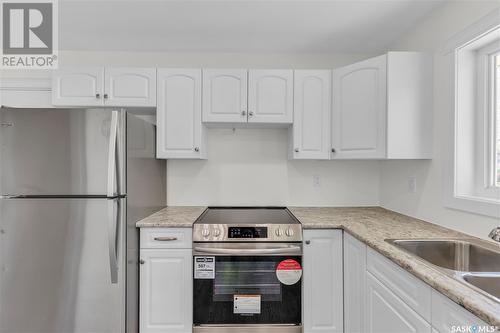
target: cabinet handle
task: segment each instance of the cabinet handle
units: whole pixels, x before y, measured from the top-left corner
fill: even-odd
[[[157,241],[173,241],[177,240],[177,237],[155,237],[154,240]]]
[[[332,153],[335,153],[336,151],[333,147],[331,150]]]
[[[139,262],[142,266],[143,265],[145,264],[145,260],[141,259],[140,258]]]
[[[299,152],[299,148],[295,148],[294,150],[297,154]]]
[[[104,99],[108,99],[108,94],[105,94],[103,95]]]
[[[307,245],[311,244],[310,243],[310,240],[306,240],[305,243]]]
[[[195,147],[194,150],[195,152],[199,152],[200,148],[199,150],[199,147]]]
[[[98,93],[95,94],[96,99],[100,99],[100,94]]]
[[[246,114],[246,111],[242,111],[241,114],[243,116],[247,115]]]
[[[254,112],[252,111],[250,111],[249,114],[250,117],[254,115]]]

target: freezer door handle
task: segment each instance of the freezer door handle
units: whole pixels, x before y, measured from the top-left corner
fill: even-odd
[[[108,199],[108,241],[110,269],[111,283],[116,285],[118,282],[118,234],[119,222],[121,219],[120,199]],[[116,208],[116,215],[115,212],[115,206]]]
[[[111,197],[115,196],[116,169],[117,151],[118,124],[118,111],[112,111],[111,120],[109,140],[108,159],[108,168],[107,191],[107,196]]]

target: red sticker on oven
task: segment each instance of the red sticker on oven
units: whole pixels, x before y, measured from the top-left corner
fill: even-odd
[[[292,285],[300,281],[302,274],[302,268],[300,264],[295,260],[291,259],[282,260],[278,265],[276,269],[276,276],[280,282],[286,285]]]

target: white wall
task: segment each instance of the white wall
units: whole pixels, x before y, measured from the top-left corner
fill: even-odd
[[[500,225],[500,220],[447,208],[443,204],[443,174],[448,171],[443,170],[443,153],[453,148],[448,141],[448,114],[452,104],[452,96],[449,88],[452,83],[449,59],[440,51],[444,44],[451,37],[499,6],[499,2],[489,2],[471,1],[457,2],[453,1],[446,4],[436,10],[419,25],[391,47],[391,50],[401,50],[426,51],[434,53],[434,155],[433,161],[388,161],[382,162],[381,180],[381,203],[383,207],[480,237],[486,238],[489,231],[494,227]],[[414,176],[417,180],[417,193],[408,193],[408,178]]]
[[[379,205],[380,163],[375,161],[287,161],[287,129],[238,129],[234,132],[230,129],[208,129],[208,161],[188,160],[168,160],[167,165],[167,205],[298,205],[321,206],[368,206]],[[374,55],[358,54],[248,54],[210,53],[146,53],[61,51],[60,56],[61,66],[88,64],[89,65],[175,67],[203,67],[276,68],[334,68],[368,58]],[[320,177],[320,187],[313,187],[313,175]]]

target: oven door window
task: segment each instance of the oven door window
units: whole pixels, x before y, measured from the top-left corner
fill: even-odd
[[[194,279],[194,325],[213,324],[301,324],[301,296],[302,284],[301,280],[291,285],[285,285],[278,280],[276,270],[279,263],[287,259],[292,259],[301,264],[301,258],[292,256],[216,256],[215,261],[215,273],[213,279]],[[248,310],[242,311],[235,309],[239,306],[245,306]],[[242,302],[237,304],[235,298]]]

